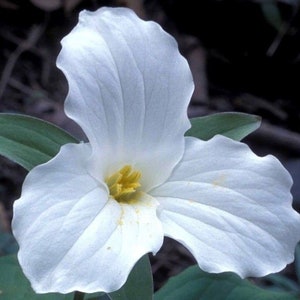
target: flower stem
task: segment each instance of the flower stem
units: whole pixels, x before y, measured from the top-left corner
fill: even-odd
[[[77,291],[76,291],[74,295],[74,300],[84,300],[85,293],[84,293]]]

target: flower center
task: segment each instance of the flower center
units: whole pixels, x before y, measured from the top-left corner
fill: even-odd
[[[139,181],[141,177],[141,173],[132,169],[131,165],[125,165],[125,166],[110,176],[107,177],[105,181],[108,187],[110,192],[110,196],[119,202],[126,203],[131,203],[137,199],[137,190],[141,185]]]

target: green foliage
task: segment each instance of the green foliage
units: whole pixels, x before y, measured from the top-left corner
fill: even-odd
[[[239,141],[254,131],[260,126],[261,122],[261,118],[258,116],[249,114],[232,112],[228,112],[226,113],[219,113],[206,116],[202,117],[193,118],[189,121],[191,121],[192,127],[186,132],[186,136],[191,136],[196,137],[203,140],[208,140],[214,136],[220,134],[235,140]]]
[[[262,12],[265,17],[267,22],[271,25],[278,31],[282,30],[281,29],[282,23],[281,13],[277,3],[275,0],[267,1],[263,1],[265,0],[261,1],[260,2]]]
[[[22,300],[26,299],[35,300],[69,300],[73,299],[73,294],[66,294],[68,295],[50,293],[52,294],[36,294],[32,289],[29,282],[24,275],[18,263],[16,255],[9,255],[0,257],[0,300]]]
[[[46,162],[57,154],[61,146],[67,143],[78,143],[76,139],[60,128],[52,124],[39,119],[27,116],[14,114],[0,114],[0,154],[19,164],[28,170],[39,164]],[[260,124],[260,118],[256,116],[242,113],[221,113],[217,114],[191,119],[192,127],[185,135],[192,136],[205,140],[207,140],[217,134],[221,134],[236,140],[240,140],[258,128]]]
[[[276,292],[263,289],[252,284],[247,280],[243,280],[238,276],[232,273],[210,274],[200,270],[198,266],[194,266],[187,269],[180,274],[170,279],[155,295],[154,300],[203,300],[235,300],[239,299],[248,300],[295,300],[298,298],[290,293]]]
[[[13,114],[0,114],[0,154],[14,161],[29,170],[37,165],[46,162],[57,154],[61,146],[67,143],[78,143],[76,139],[61,129],[47,122],[32,117]],[[217,300],[253,299],[260,300],[292,300],[297,299],[292,293],[276,292],[258,287],[247,280],[243,280],[233,273],[211,274],[205,273],[196,266],[188,269],[175,277],[171,278],[163,288],[155,294],[155,300],[182,300],[186,299]],[[191,119],[192,127],[185,135],[192,136],[205,140],[212,138],[217,133],[239,141],[258,128],[262,120],[257,116],[241,113],[220,113],[203,117]],[[32,299],[59,300],[74,299],[74,294],[35,294],[31,287],[29,282],[23,274],[15,255],[0,256],[0,298],[4,300]],[[147,254],[134,267],[125,285],[118,291],[108,294],[101,293],[85,294],[75,293],[82,299],[97,300],[151,300],[153,292],[152,272]],[[5,233],[0,235],[0,250],[2,254],[8,254],[15,253],[17,246],[12,236]],[[294,284],[282,276],[272,276],[268,278],[274,287],[278,286],[287,290],[298,292]],[[300,275],[300,251],[298,246],[296,250],[296,273]]]
[[[8,114],[0,113],[0,154],[17,163],[29,170],[36,166],[49,160],[57,154],[61,146],[67,143],[74,143],[78,142],[76,139],[58,127],[52,124],[39,119],[27,116],[14,114]]]
[[[0,256],[3,255],[12,254],[17,252],[18,248],[18,246],[15,239],[14,238],[10,233],[0,231]]]
[[[23,273],[17,259],[16,255],[8,255],[0,257],[0,299],[7,300],[15,299],[16,300],[26,299],[35,300],[64,300],[75,299],[73,293],[64,295],[55,293],[43,294],[36,294],[32,289],[29,282]],[[87,294],[81,299],[92,300],[137,300],[141,299],[146,300],[152,300],[153,288],[152,275],[151,268],[148,256],[146,255],[140,259],[131,272],[125,285],[119,290],[109,295],[101,293]]]
[[[146,300],[151,300],[153,293],[153,282],[151,266],[149,260],[148,255],[145,255],[139,260],[131,272],[127,281],[125,285],[119,290],[115,292],[110,294],[111,300],[137,300],[141,299]]]
[[[268,286],[268,289],[276,291],[284,291],[296,293],[296,294],[300,292],[300,288],[298,283],[289,278],[288,277],[281,274],[271,274],[265,277],[264,276],[264,281],[266,281],[270,284],[271,282],[271,285]]]

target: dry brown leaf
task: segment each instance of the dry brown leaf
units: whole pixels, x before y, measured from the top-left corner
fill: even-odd
[[[83,1],[81,0],[65,0],[64,3],[64,8],[66,12],[70,12],[71,11],[81,2]]]
[[[0,232],[7,232],[9,231],[9,227],[10,227],[8,222],[7,213],[5,209],[3,204],[0,201]]]
[[[140,18],[145,19],[146,17],[146,15],[144,9],[143,2],[139,0],[118,0],[117,3],[118,5],[123,6],[130,8],[135,11],[135,12]]]
[[[65,11],[68,12],[72,11],[82,0],[30,0],[34,5],[43,10],[47,11],[51,11],[64,7]]]
[[[0,0],[0,7],[7,9],[17,9],[20,7],[16,4],[11,2],[12,1],[6,0]]]
[[[43,10],[48,11],[52,11],[57,9],[63,6],[63,1],[61,0],[30,0],[34,5]]]

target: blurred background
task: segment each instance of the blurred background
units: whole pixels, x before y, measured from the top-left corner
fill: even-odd
[[[295,208],[300,211],[300,21],[300,0],[229,0],[143,0],[104,1],[96,0],[0,0],[0,112],[9,112],[27,114],[55,123],[81,139],[82,133],[78,127],[64,116],[63,104],[67,91],[67,83],[63,75],[55,66],[56,57],[60,49],[60,40],[77,24],[78,14],[82,9],[95,10],[102,6],[124,6],[132,8],[141,18],[158,22],[162,27],[176,38],[181,52],[189,62],[195,82],[195,90],[188,111],[190,117],[202,116],[218,112],[235,111],[259,115],[263,118],[261,127],[244,140],[258,155],[273,154],[280,158],[294,178],[293,194]],[[19,197],[22,183],[26,174],[25,170],[0,156],[0,231],[9,233],[13,201]],[[168,277],[176,274],[195,262],[185,248],[167,238],[163,248],[156,257],[151,257],[156,289],[160,287]],[[285,279],[296,280],[294,264],[290,264],[282,273]],[[12,240],[0,238],[0,255],[6,252]],[[274,287],[274,280],[264,279],[257,282],[268,287]],[[283,282],[279,284],[284,289],[288,289]]]

